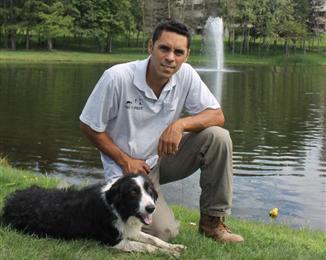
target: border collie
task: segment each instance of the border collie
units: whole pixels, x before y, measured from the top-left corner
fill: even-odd
[[[1,218],[2,224],[9,225],[13,228],[29,234],[35,234],[39,236],[47,236],[62,239],[91,239],[96,240],[118,249],[129,252],[151,252],[160,251],[178,258],[185,246],[168,243],[141,231],[142,224],[149,225],[152,221],[152,215],[155,209],[155,205],[158,195],[152,183],[147,176],[136,174],[126,175],[111,183],[97,184],[80,189],[75,189],[71,187],[67,189],[47,189],[35,186],[25,189],[16,191],[7,197]]]

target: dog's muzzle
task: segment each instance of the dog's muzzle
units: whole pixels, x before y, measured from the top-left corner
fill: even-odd
[[[155,212],[155,207],[152,203],[151,205],[147,205],[145,208],[145,211],[147,212],[143,213],[139,212],[137,215],[137,216],[141,221],[142,223],[146,225],[150,225],[152,222],[152,217],[154,210]]]

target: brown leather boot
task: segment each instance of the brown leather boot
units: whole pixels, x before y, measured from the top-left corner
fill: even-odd
[[[199,223],[199,233],[200,233],[217,241],[222,242],[232,242],[230,243],[239,242],[243,242],[244,240],[242,236],[234,234],[232,234],[231,230],[223,223],[223,219],[224,218],[220,217],[211,216],[204,214],[201,213],[201,215]]]

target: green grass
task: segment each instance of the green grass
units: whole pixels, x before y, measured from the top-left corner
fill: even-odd
[[[124,62],[143,58],[147,56],[146,54],[125,53],[117,54],[109,54],[93,53],[85,52],[63,51],[25,51],[11,51],[1,50],[0,55],[0,63],[15,62],[45,63],[47,62],[54,63],[52,62],[69,63],[113,63]]]
[[[227,223],[236,232],[243,235],[246,238],[244,244],[223,244],[215,242],[198,234],[197,229],[193,224],[198,222],[199,214],[197,210],[190,210],[180,206],[172,206],[176,216],[181,222],[181,232],[172,242],[186,245],[189,248],[182,254],[181,259],[315,259],[325,259],[326,255],[326,232],[308,230],[304,228],[300,229],[293,229],[285,226],[273,224],[265,224],[257,222],[240,220],[233,218],[229,218]],[[47,238],[39,238],[22,234],[7,227],[0,227],[0,259],[65,259],[69,260],[74,259],[82,260],[91,259],[167,259],[167,255],[159,254],[154,255],[130,253],[123,253],[92,241],[79,240],[73,241],[65,241]],[[46,187],[55,187],[60,181],[42,175],[17,169],[11,168],[4,158],[0,162],[0,208],[2,208],[4,200],[7,194],[19,188],[27,187],[31,185],[36,184]]]
[[[85,52],[69,51],[63,51],[55,50],[50,52],[48,51],[15,51],[1,50],[0,55],[0,63],[81,63],[117,63],[130,61],[140,59],[147,57],[145,52],[124,48],[120,48],[111,54]],[[226,65],[237,64],[281,65],[297,64],[306,65],[326,65],[326,55],[314,53],[300,54],[292,54],[288,56],[278,54],[278,55],[259,56],[257,55],[242,55],[236,54],[234,55],[226,53],[225,58]],[[198,54],[198,51],[190,54],[189,62],[195,65],[207,64],[207,58],[204,57]]]

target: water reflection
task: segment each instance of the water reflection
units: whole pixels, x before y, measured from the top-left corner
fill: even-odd
[[[234,145],[234,203],[233,214],[239,217],[263,220],[269,222],[268,209],[274,207],[280,208],[280,216],[277,221],[282,221],[296,226],[304,224],[317,228],[326,230],[326,186],[326,110],[325,67],[296,67],[242,66],[230,68],[239,72],[221,73],[200,73],[206,83],[222,104],[227,122],[226,127],[230,132]],[[78,116],[87,98],[106,65],[98,65],[46,64],[42,65],[0,64],[0,154],[7,156],[14,165],[61,177],[71,182],[92,181],[103,178],[98,151],[90,145],[80,133]],[[199,172],[186,180],[167,185],[163,188],[169,202],[197,207],[200,193],[198,185]]]
[[[1,66],[0,77],[0,153],[8,157],[17,166],[31,169],[44,173],[57,174],[71,177],[71,181],[75,182],[86,177],[102,177],[98,154],[80,134],[78,116],[91,90],[91,86],[95,84],[103,69],[103,66],[64,65],[50,64],[39,65],[10,64]]]

